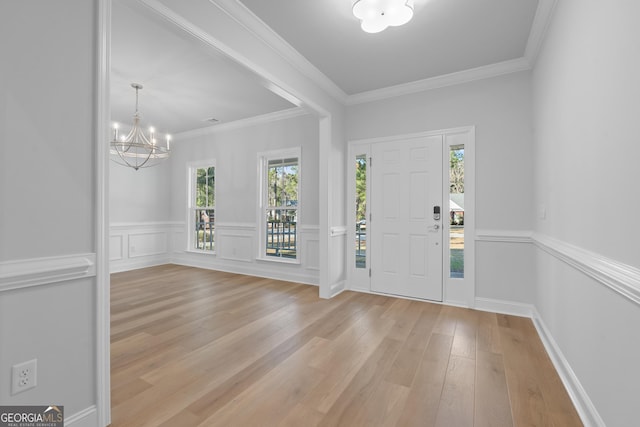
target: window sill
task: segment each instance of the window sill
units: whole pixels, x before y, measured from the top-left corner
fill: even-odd
[[[285,264],[298,265],[302,264],[301,263],[299,259],[289,259],[277,257],[259,257],[255,259],[258,261],[271,262]]]

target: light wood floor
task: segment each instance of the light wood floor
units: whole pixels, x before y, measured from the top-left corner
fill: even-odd
[[[112,275],[112,426],[121,426],[341,426],[552,426],[561,427],[582,426],[581,422],[529,319],[348,291],[330,300],[320,300],[317,287],[219,272],[168,265]]]

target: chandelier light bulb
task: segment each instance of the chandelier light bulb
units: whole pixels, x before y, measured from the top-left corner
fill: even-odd
[[[412,19],[413,15],[414,4],[413,0],[355,0],[352,11],[355,17],[361,21],[361,27],[363,31],[370,33],[375,33],[383,31],[389,26],[397,26],[404,25]]]
[[[133,126],[127,135],[119,135],[119,123],[113,123],[113,138],[110,143],[110,151],[112,160],[122,165],[130,167],[136,170],[156,165],[161,160],[169,157],[170,149],[169,142],[170,138],[167,134],[166,144],[159,143],[155,137],[155,129],[149,126],[149,138],[146,137],[140,126],[140,121],[141,117],[138,108],[138,92],[142,89],[142,85],[137,83],[132,83],[131,87],[135,89],[136,93],[135,113],[133,117]]]

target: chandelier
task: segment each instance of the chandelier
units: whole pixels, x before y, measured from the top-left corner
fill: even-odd
[[[140,115],[138,109],[138,91],[144,87],[141,84],[135,83],[130,84],[136,90],[136,96],[135,113],[133,117],[133,127],[127,135],[119,135],[119,125],[114,122],[113,129],[113,138],[110,142],[110,147],[111,159],[115,162],[124,166],[130,167],[136,170],[158,164],[160,160],[168,158],[170,150],[170,135],[166,135],[165,144],[160,144],[156,139],[154,127],[149,128],[149,135],[147,138],[140,127]]]
[[[413,18],[414,0],[355,0],[353,7],[353,13],[361,22],[361,27],[363,31],[370,33],[377,33],[383,31],[389,26],[400,26],[405,24]]]

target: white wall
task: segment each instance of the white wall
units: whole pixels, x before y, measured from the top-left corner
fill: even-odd
[[[640,394],[640,342],[637,338],[640,321],[640,298],[630,299],[612,290],[619,285],[628,285],[632,294],[640,295],[640,253],[638,242],[640,223],[636,218],[640,205],[637,186],[640,180],[638,132],[637,125],[640,114],[640,59],[639,53],[640,27],[636,24],[640,11],[640,2],[617,0],[604,2],[594,1],[565,0],[558,2],[552,24],[533,73],[534,137],[536,240],[550,239],[552,250],[537,249],[539,277],[535,303],[541,317],[587,393],[596,409],[590,417],[598,424],[597,411],[608,426],[637,426],[637,398]]]
[[[318,119],[310,114],[241,128],[188,137],[176,135],[171,160],[171,171],[172,197],[171,218],[174,223],[181,223],[181,228],[175,230],[173,243],[174,261],[187,264],[238,272],[300,281],[318,284],[319,252],[318,240],[319,212],[319,136]],[[287,265],[280,263],[256,261],[259,249],[258,202],[258,153],[301,146],[301,177],[299,231],[300,242],[299,249],[300,265]],[[216,159],[216,223],[217,255],[188,253],[188,248],[188,163],[206,159]]]
[[[171,221],[186,221],[187,195],[187,166],[189,162],[211,159],[217,159],[216,178],[216,221],[223,223],[235,222],[239,223],[256,222],[257,204],[258,196],[258,153],[286,148],[301,147],[302,153],[301,171],[302,175],[301,192],[301,217],[306,225],[318,225],[318,127],[318,119],[310,114],[231,130],[215,131],[208,134],[184,137],[177,135],[170,160],[172,167],[171,183],[172,187]]]
[[[171,216],[170,208],[171,192],[170,179],[171,175],[170,162],[165,161],[153,167],[136,170],[115,163],[110,160],[110,211],[109,216],[111,224],[143,222],[159,222],[168,221]]]
[[[531,303],[534,295],[533,278],[533,262],[530,249],[526,245],[507,243],[491,236],[519,234],[532,228],[532,194],[530,73],[523,72],[352,106],[347,109],[347,138],[351,140],[437,130],[476,125],[476,231],[485,235],[477,244],[476,297]],[[467,236],[466,244],[474,244],[474,236]]]
[[[258,76],[293,96],[320,117],[319,146],[320,177],[319,196],[322,203],[319,207],[320,295],[327,298],[341,289],[345,270],[344,255],[337,259],[332,255],[344,251],[344,238],[335,239],[330,237],[329,228],[344,225],[345,197],[341,186],[344,176],[344,108],[327,85],[321,85],[300,70],[305,69],[289,59],[290,48],[286,46],[275,47],[269,43],[281,44],[280,40],[264,29],[263,23],[235,2],[223,1],[195,0],[187,2],[179,0],[158,0],[158,7],[171,21],[179,14],[179,21],[200,37],[255,72]]]
[[[0,2],[0,112],[0,275],[0,405],[57,403],[65,406],[65,415],[69,417],[82,411],[95,414],[96,396],[95,280],[96,225],[95,139],[96,73],[96,1],[68,0],[63,2]],[[38,358],[38,387],[16,395],[10,395],[10,366],[33,358]],[[61,266],[77,273],[54,277]],[[35,278],[36,267],[42,268]]]
[[[170,259],[173,231],[178,225],[171,222],[171,161],[165,161],[153,167],[136,170],[110,161],[109,169],[109,217],[110,223],[109,248],[110,272],[117,272],[167,263]]]

